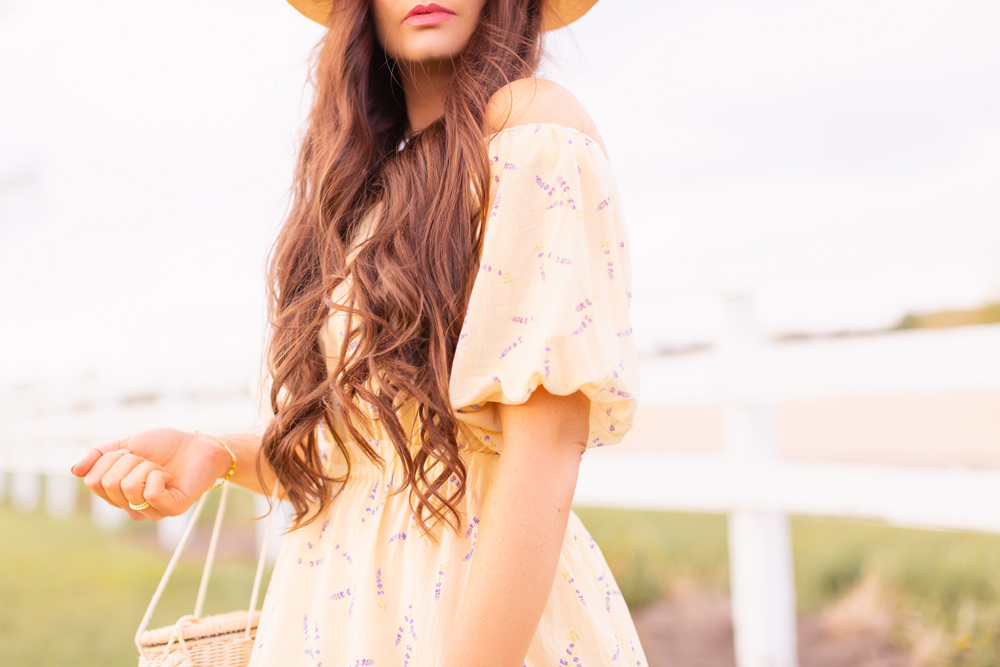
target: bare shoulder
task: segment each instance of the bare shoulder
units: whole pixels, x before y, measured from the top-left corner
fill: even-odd
[[[488,136],[507,128],[522,125],[541,123],[554,123],[578,130],[595,139],[607,157],[607,151],[596,126],[584,107],[568,89],[552,81],[541,78],[522,78],[514,81],[498,90],[490,99],[485,112],[484,129]]]

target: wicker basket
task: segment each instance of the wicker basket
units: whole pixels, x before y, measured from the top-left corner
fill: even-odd
[[[267,543],[274,511],[269,515],[253,588],[249,611],[235,611],[201,618],[201,612],[210,575],[229,489],[228,480],[223,485],[217,514],[193,615],[184,615],[172,625],[146,631],[146,627],[172,572],[207,499],[209,491],[203,494],[164,574],[136,634],[135,641],[139,652],[138,667],[245,667],[249,662],[256,634],[260,612],[255,609],[267,551]],[[273,499],[277,499],[277,485]]]

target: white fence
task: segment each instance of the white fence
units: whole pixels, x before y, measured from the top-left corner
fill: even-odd
[[[74,512],[83,481],[69,473],[70,467],[91,447],[143,429],[164,426],[209,432],[244,432],[259,421],[253,389],[235,382],[206,393],[185,395],[169,389],[133,394],[123,402],[120,388],[93,382],[83,382],[70,386],[55,387],[37,386],[13,392],[0,402],[0,499],[8,498],[15,508],[29,511],[43,504],[46,512],[54,516],[64,516]],[[114,528],[129,520],[124,512],[87,492],[92,520],[101,527]],[[157,523],[158,539],[165,548],[173,549],[189,519],[189,514],[165,519]],[[287,527],[280,520],[272,523],[272,539],[269,543],[269,555],[272,563],[282,542],[277,535]],[[266,511],[267,500],[260,495],[256,499],[257,516]],[[265,521],[257,523],[257,542],[262,543]],[[283,502],[283,512],[288,516],[288,505]]]
[[[787,515],[796,514],[880,520],[897,526],[1000,532],[1000,470],[795,462],[781,460],[771,404],[784,399],[1000,390],[1000,324],[932,331],[906,331],[813,344],[808,342],[767,344],[758,333],[751,297],[737,293],[722,297],[723,322],[716,351],[649,364],[642,375],[644,402],[664,406],[715,401],[723,405],[724,452],[715,454],[604,451],[584,457],[574,501],[577,505],[722,513],[728,514],[731,594],[737,664],[741,667],[795,667],[797,660],[794,581]]]
[[[788,399],[928,392],[1000,391],[1000,324],[929,332],[909,331],[823,342],[766,343],[757,330],[751,298],[743,293],[721,298],[724,316],[716,351],[645,362],[642,377],[644,406],[720,402],[723,408],[725,450],[714,454],[591,450],[582,463],[573,505],[724,513],[728,515],[732,602],[737,661],[740,667],[794,667],[797,663],[793,572],[787,515],[798,514],[881,520],[898,526],[1000,532],[1000,470],[793,462],[781,460],[771,404]],[[0,474],[0,499],[9,496],[15,507],[32,508],[42,502],[40,478],[45,477],[44,504],[53,515],[72,512],[80,484],[67,471],[88,447],[135,430],[161,424],[208,431],[242,431],[257,420],[251,396],[241,388],[227,396],[165,399],[123,406],[111,393],[90,387],[64,388],[63,398],[20,392],[0,403],[0,473],[10,472],[11,488],[4,488],[5,474]],[[94,497],[91,506],[94,520],[108,527],[124,520],[124,514]],[[163,544],[173,546],[187,518],[177,517],[158,523]]]

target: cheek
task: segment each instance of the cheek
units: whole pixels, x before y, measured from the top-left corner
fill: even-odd
[[[390,51],[390,46],[394,41],[391,28],[391,22],[389,19],[389,9],[384,1],[380,0],[373,0],[371,6],[372,18],[376,40],[389,55],[393,55]]]

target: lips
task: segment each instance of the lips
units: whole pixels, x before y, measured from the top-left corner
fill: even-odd
[[[417,5],[412,8],[403,19],[405,23],[416,26],[424,26],[437,24],[453,16],[455,13],[445,7],[433,3],[425,5]]]
[[[403,19],[407,19],[415,15],[437,13],[455,14],[450,10],[434,3],[431,3],[427,5],[415,5],[407,14]]]

